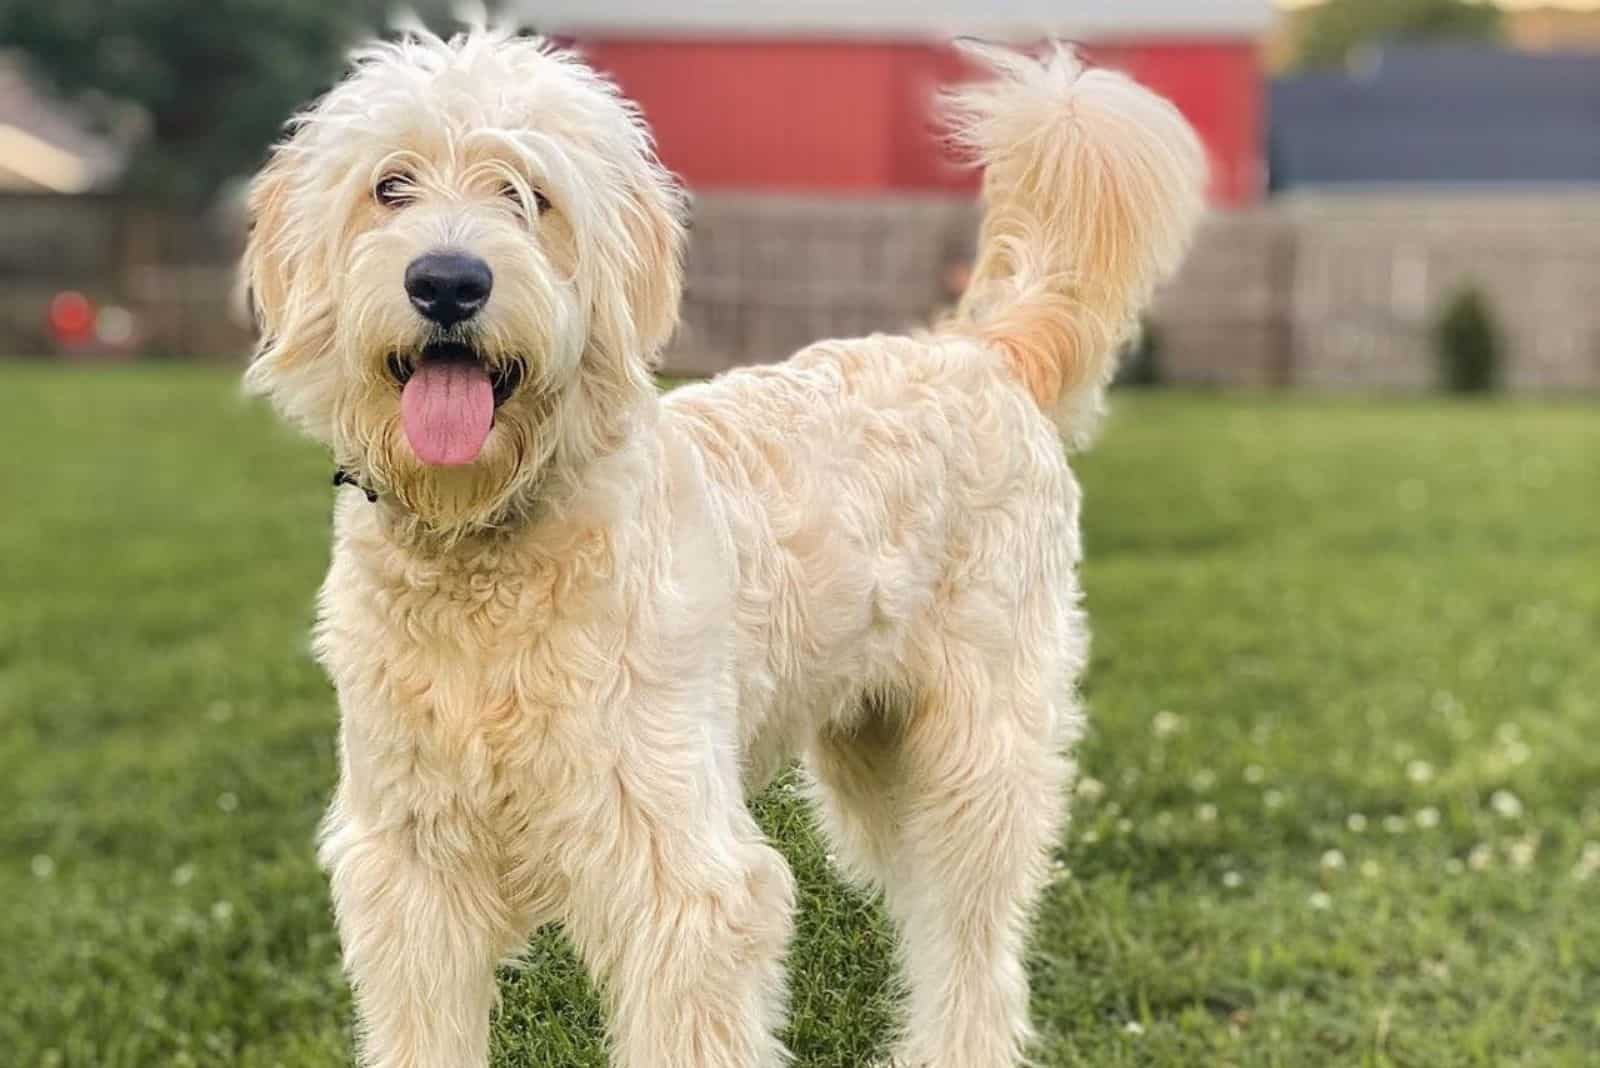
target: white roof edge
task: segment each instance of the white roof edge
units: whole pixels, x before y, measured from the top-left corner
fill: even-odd
[[[1153,41],[1178,40],[1230,40],[1256,37],[1255,32],[1214,27],[1142,29],[1130,27],[1108,28],[1065,25],[1013,26],[998,27],[991,24],[959,24],[918,28],[886,27],[817,28],[802,26],[740,27],[603,23],[591,19],[580,22],[543,20],[531,28],[546,36],[620,40],[694,41],[699,40],[909,42],[939,42],[961,37],[973,37],[999,43],[1040,41],[1048,39],[1089,42],[1134,39]]]
[[[816,0],[804,6],[789,2],[772,8],[729,0],[681,0],[671,12],[640,12],[635,0],[520,0],[520,12],[538,32],[605,36],[682,38],[708,36],[752,37],[937,38],[963,34],[1016,39],[1061,36],[1116,37],[1255,36],[1270,27],[1274,11],[1268,0],[1126,0],[1116,5],[1037,0],[924,0],[919,4],[900,0]]]

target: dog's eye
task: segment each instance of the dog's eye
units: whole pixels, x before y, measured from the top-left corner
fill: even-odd
[[[408,175],[396,174],[383,177],[374,187],[374,197],[379,204],[391,208],[397,207],[413,198],[413,185]]]
[[[512,184],[506,181],[499,192],[501,196],[513,202],[519,209],[523,209],[523,199],[517,188]],[[536,214],[543,215],[551,206],[550,201],[540,190],[529,188],[534,199]]]

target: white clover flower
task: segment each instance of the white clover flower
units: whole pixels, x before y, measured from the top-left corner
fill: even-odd
[[[1200,769],[1191,779],[1191,786],[1197,792],[1207,792],[1215,786],[1217,779],[1216,773],[1209,769]]]
[[[1244,769],[1243,776],[1246,783],[1253,785],[1257,785],[1264,781],[1265,775],[1265,770],[1261,765],[1255,764],[1251,764]]]
[[[1263,795],[1263,802],[1266,807],[1270,809],[1276,809],[1282,806],[1285,799],[1282,791],[1275,789],[1268,789]]]
[[[1216,821],[1218,817],[1218,807],[1214,804],[1206,803],[1199,806],[1196,811],[1196,815],[1199,820],[1204,823],[1212,823]]]
[[[1144,1034],[1145,1030],[1142,1024],[1137,1021],[1130,1020],[1125,1023],[1123,1030],[1127,1034],[1133,1036],[1140,1036]]]
[[[1372,879],[1378,878],[1381,874],[1382,868],[1376,861],[1370,860],[1365,860],[1360,866],[1360,873],[1363,878]]]
[[[1348,830],[1354,833],[1362,833],[1367,829],[1368,823],[1367,817],[1363,814],[1359,812],[1352,812],[1346,818],[1345,824]]]
[[[1402,816],[1392,814],[1385,817],[1383,821],[1383,828],[1388,834],[1396,835],[1404,833],[1407,829],[1408,825],[1406,820]]]
[[[1223,886],[1230,889],[1235,889],[1241,886],[1244,881],[1243,877],[1238,871],[1230,870],[1221,875],[1221,881]]]
[[[1323,869],[1335,871],[1343,870],[1347,864],[1345,855],[1339,849],[1330,849],[1321,856],[1320,864]]]
[[[1492,847],[1484,842],[1474,846],[1467,857],[1467,866],[1474,871],[1483,871],[1492,866],[1494,859],[1494,851]]]
[[[1524,812],[1522,803],[1516,795],[1507,790],[1497,790],[1491,797],[1490,806],[1502,819],[1513,820],[1520,818]]]
[[[53,858],[45,854],[39,854],[32,857],[30,861],[30,870],[34,877],[41,880],[51,878],[57,869]]]
[[[1078,797],[1091,802],[1099,800],[1106,792],[1105,784],[1099,780],[1092,777],[1084,777],[1077,783],[1076,792]]]
[[[1537,853],[1538,841],[1536,836],[1530,835],[1513,841],[1507,849],[1507,855],[1513,867],[1519,869],[1525,869],[1532,865]]]
[[[1417,759],[1409,761],[1406,767],[1406,774],[1408,779],[1415,784],[1426,784],[1434,778],[1434,769],[1428,762]]]
[[[171,880],[174,886],[181,887],[186,885],[192,881],[196,873],[196,866],[192,863],[183,863],[173,870]]]
[[[216,803],[218,809],[225,813],[232,813],[238,808],[239,800],[236,794],[229,792],[225,792],[218,796]]]
[[[220,900],[212,904],[211,913],[213,920],[219,923],[227,923],[233,916],[234,908],[230,901]]]
[[[1424,829],[1434,829],[1441,823],[1441,813],[1435,806],[1426,806],[1415,813],[1414,820],[1418,827]]]
[[[1307,901],[1308,906],[1314,910],[1319,911],[1325,911],[1332,907],[1332,898],[1327,892],[1319,890],[1311,894]]]
[[[1116,824],[1116,829],[1119,834],[1125,835],[1129,833],[1134,829],[1134,822],[1129,818],[1124,817],[1118,820]]]
[[[1182,717],[1169,711],[1163,710],[1156,714],[1153,720],[1153,729],[1156,737],[1167,737],[1180,731],[1183,726]]]

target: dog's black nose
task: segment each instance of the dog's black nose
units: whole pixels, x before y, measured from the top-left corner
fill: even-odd
[[[412,261],[405,271],[404,284],[411,303],[422,316],[446,328],[472,317],[485,305],[492,289],[493,275],[487,263],[479,257],[456,251],[428,252]]]

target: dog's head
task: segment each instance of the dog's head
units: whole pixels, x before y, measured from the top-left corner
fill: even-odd
[[[681,194],[657,162],[641,118],[604,78],[542,40],[479,29],[447,41],[421,33],[359,51],[350,76],[296,119],[251,189],[252,230],[243,267],[262,335],[246,381],[333,451],[337,460],[434,530],[453,531],[498,523],[525,501],[553,465],[615,445],[625,413],[650,393],[654,358],[676,325],[681,275]]]

